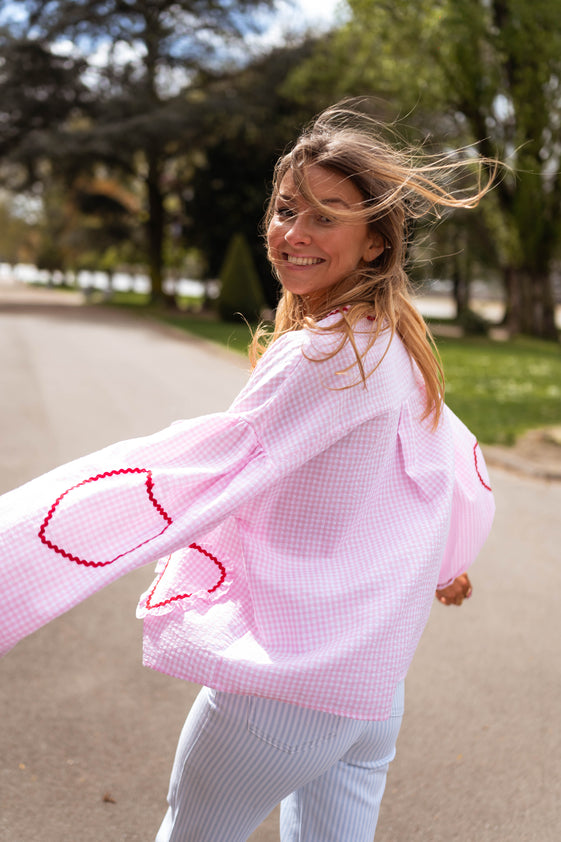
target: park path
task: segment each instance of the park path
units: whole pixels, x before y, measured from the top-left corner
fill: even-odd
[[[561,486],[490,468],[498,503],[494,531],[473,570],[474,597],[459,610],[436,605],[407,682],[407,713],[380,818],[377,842],[557,842],[561,829],[561,730],[559,726],[561,612],[557,609],[561,583]],[[115,583],[21,643],[0,662],[0,842],[151,842],[164,812],[167,781],[178,733],[197,687],[141,668],[141,625],[133,618],[137,597],[153,578],[147,567]],[[83,308],[73,299],[12,295],[0,289],[0,491],[4,491],[60,463],[119,439],[148,433],[176,419],[224,409],[247,378],[244,359],[149,322],[101,308]],[[278,840],[276,812],[253,835],[252,842]]]

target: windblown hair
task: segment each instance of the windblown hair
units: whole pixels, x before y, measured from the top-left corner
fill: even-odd
[[[304,200],[321,213],[345,222],[365,223],[383,239],[385,249],[370,263],[361,263],[351,275],[342,279],[328,290],[319,312],[308,313],[305,298],[285,290],[279,302],[272,334],[261,328],[257,329],[250,347],[250,358],[253,366],[268,344],[286,332],[307,327],[313,330],[340,333],[342,339],[330,356],[336,355],[347,341],[353,345],[360,377],[356,381],[365,383],[374,371],[364,371],[364,355],[384,330],[390,330],[390,341],[397,332],[422,375],[426,393],[425,418],[432,414],[434,426],[438,423],[444,392],[443,372],[430,331],[412,301],[410,283],[405,269],[408,235],[413,221],[431,215],[439,219],[441,209],[449,208],[473,208],[490,188],[497,169],[497,163],[477,157],[461,157],[455,152],[446,156],[430,157],[382,138],[388,132],[373,119],[342,103],[326,110],[302,133],[290,151],[279,159],[274,171],[273,186],[264,221],[265,230],[273,217],[281,182],[289,170]],[[308,176],[309,167],[315,164],[338,173],[357,187],[363,198],[360,204],[351,208],[324,206],[311,191]],[[367,350],[360,355],[353,338],[353,328],[363,317],[369,317],[373,327]],[[317,323],[331,311],[338,311],[341,318],[325,326]],[[465,189],[466,176],[475,170],[475,186]],[[488,173],[485,183],[482,178],[484,172]]]

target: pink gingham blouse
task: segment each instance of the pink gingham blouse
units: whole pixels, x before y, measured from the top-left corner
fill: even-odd
[[[360,380],[350,343],[331,359],[323,359],[336,340],[332,334],[303,330],[285,334],[267,350],[240,394],[227,412],[178,422],[155,435],[119,443],[58,468],[0,498],[0,536],[3,596],[0,617],[0,651],[8,651],[17,641],[127,571],[158,559],[155,581],[140,600],[138,615],[145,621],[144,663],[171,675],[230,692],[265,696],[360,719],[387,719],[396,684],[404,677],[427,620],[437,585],[447,584],[471,564],[490,530],[495,506],[483,457],[472,435],[447,408],[435,433],[422,421],[423,393],[420,377],[400,340],[385,332],[365,356],[366,371],[381,363],[364,388]],[[364,321],[354,335],[359,349],[364,349],[372,323]]]

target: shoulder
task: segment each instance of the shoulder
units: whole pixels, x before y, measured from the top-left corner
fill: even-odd
[[[336,330],[337,319],[325,319],[316,326],[286,333],[271,344],[256,366],[245,388],[233,405],[233,409],[249,408],[257,403],[261,405],[280,396],[296,395],[302,401],[333,400],[338,395],[343,405],[366,404],[370,411],[381,412],[401,404],[417,386],[411,359],[399,337],[384,329],[372,343],[374,324],[365,319],[356,326],[350,340],[342,330]],[[360,356],[366,377],[366,383],[362,378],[356,355]]]
[[[246,385],[239,394],[230,407],[230,411],[241,411],[269,403],[287,383],[294,382],[305,358],[302,352],[303,340],[302,331],[293,331],[280,337],[270,345],[258,361],[249,378]]]
[[[378,332],[376,323],[369,319],[364,318],[357,322],[350,336],[342,330],[325,330],[322,323],[318,331],[310,331],[303,348],[305,354],[312,360],[320,360],[330,374],[333,386],[346,388],[357,385],[360,391],[370,392],[371,396],[384,392],[386,400],[391,404],[400,403],[417,385],[414,366],[410,355],[399,336],[384,325]],[[366,382],[362,381],[364,372]]]

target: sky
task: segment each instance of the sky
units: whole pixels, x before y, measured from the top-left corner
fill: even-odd
[[[344,20],[345,14],[345,0],[277,0],[275,13],[267,15],[270,22],[266,29],[258,34],[247,34],[244,40],[241,56],[247,58],[248,52],[256,55],[287,42],[307,30],[317,35],[332,28],[336,22]],[[134,58],[138,46],[121,43],[112,60],[127,61]],[[89,57],[90,63],[94,66],[104,65],[107,59],[108,45],[100,44]],[[61,54],[72,53],[76,48],[73,42],[62,39],[54,49]],[[9,1],[3,4],[3,14],[12,17],[18,7],[13,7]],[[234,57],[237,49],[233,47]]]
[[[333,21],[337,10],[337,7],[341,5],[339,0],[297,0],[296,5],[301,9],[304,16],[312,23],[317,22],[328,24]]]
[[[344,0],[279,0],[278,5],[279,12],[278,17],[285,20],[290,20],[291,24],[298,25],[307,23],[311,25],[316,24],[326,28],[332,24],[337,14],[338,7],[344,6]],[[19,16],[19,9],[8,2],[4,2],[3,14],[8,17]]]
[[[332,27],[336,21],[344,17],[345,0],[277,0],[277,13],[272,17],[272,21],[266,32],[255,38],[256,46],[271,47],[283,43],[289,33],[301,32],[307,29],[314,31],[324,31]]]
[[[241,48],[236,46],[231,47],[231,54],[233,58],[247,59],[248,54],[259,55],[277,46],[285,44],[306,30],[316,34],[326,31],[334,26],[336,22],[345,19],[345,0],[277,0],[275,13],[266,13],[270,24],[258,34],[247,33]],[[125,62],[134,59],[139,46],[122,42],[112,56],[112,61]],[[109,44],[99,44],[88,57],[91,67],[104,67],[107,61]],[[64,55],[71,53],[77,48],[71,40],[61,40],[54,50]],[[173,84],[173,79],[167,75],[165,85]],[[184,78],[179,72],[179,83],[183,84]]]

